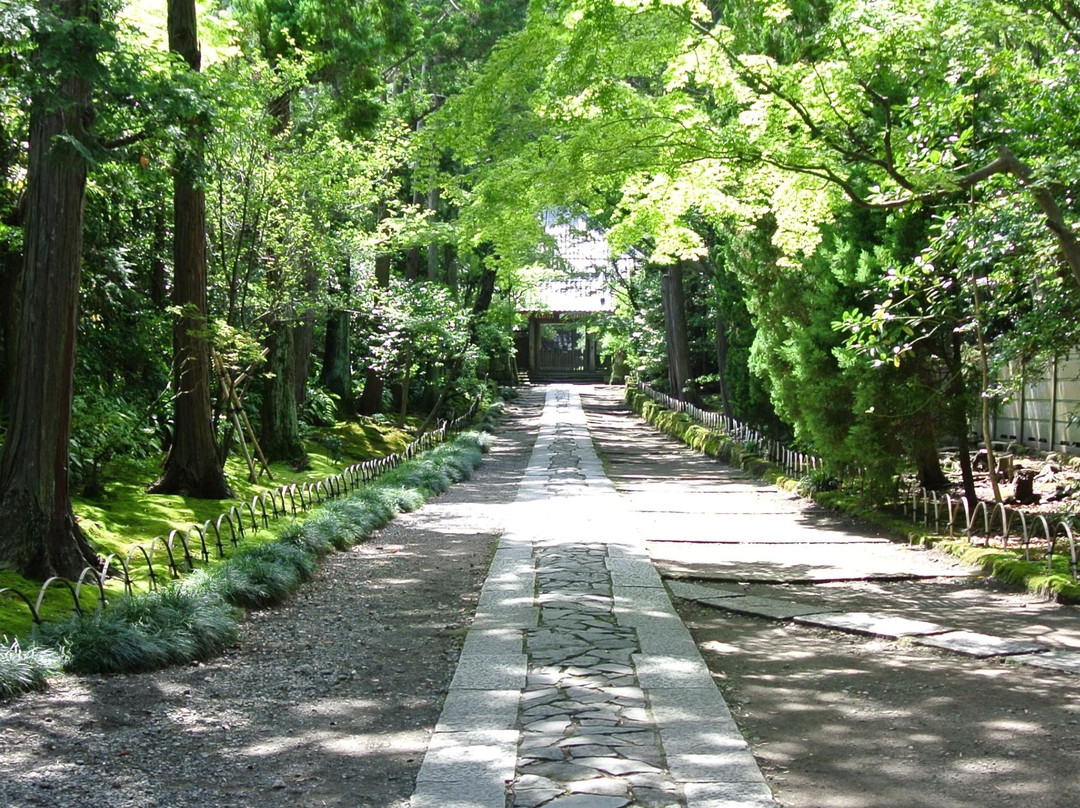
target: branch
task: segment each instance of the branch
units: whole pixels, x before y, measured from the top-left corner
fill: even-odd
[[[1008,173],[1016,177],[1020,185],[1028,189],[1046,218],[1046,225],[1056,237],[1063,256],[1078,283],[1080,283],[1080,242],[1075,234],[1065,221],[1063,213],[1052,193],[1044,186],[1032,181],[1033,173],[1032,168],[1019,159],[1008,147],[1001,146],[998,158],[984,168],[970,174],[963,178],[972,184],[995,173]]]
[[[141,131],[108,141],[99,141],[99,146],[105,150],[111,150],[120,148],[140,142],[149,138],[149,133],[145,131]]]
[[[757,159],[782,170],[820,178],[838,187],[849,199],[852,203],[861,208],[871,210],[893,210],[921,201],[928,201],[943,195],[944,191],[908,196],[880,202],[872,202],[861,195],[851,184],[826,165],[802,165],[786,163],[760,154]]]

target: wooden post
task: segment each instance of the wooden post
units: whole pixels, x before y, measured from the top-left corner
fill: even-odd
[[[1050,415],[1049,450],[1053,452],[1056,444],[1057,430],[1058,388],[1058,356],[1055,352],[1053,357],[1051,380]]]
[[[236,393],[234,385],[230,379],[218,354],[213,351],[213,361],[223,384],[233,417],[238,417],[242,421],[255,452],[263,469],[270,480],[274,479],[268,463],[262,451],[249,420]],[[242,443],[243,439],[239,424],[237,422],[236,427]],[[257,474],[253,482],[257,481]]]

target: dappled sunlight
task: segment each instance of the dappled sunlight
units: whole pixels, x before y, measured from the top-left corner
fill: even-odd
[[[1053,727],[1070,727],[1080,713],[1080,693],[1068,686],[1073,678],[1015,666],[998,660],[982,661],[920,649],[896,642],[788,625],[721,612],[695,605],[683,609],[689,624],[754,751],[782,802],[789,783],[801,794],[814,794],[813,806],[986,808],[987,804],[1025,804],[1025,800],[1051,805],[1054,794],[1080,793],[1080,774],[1066,782],[1054,782],[1048,773],[1074,768],[1078,751],[1074,743],[1053,741],[1074,737]],[[867,588],[891,591],[891,584],[870,584]],[[921,783],[918,794],[911,793],[911,782]],[[987,787],[997,796],[987,803]]]

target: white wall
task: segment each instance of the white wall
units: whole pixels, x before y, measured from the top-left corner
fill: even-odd
[[[1026,380],[1022,390],[1011,394],[1009,400],[999,404],[994,422],[994,440],[1019,442],[1036,449],[1080,454],[1080,357],[1062,357],[1041,367],[1028,366],[1023,372]],[[1016,362],[1003,374],[1005,378],[1018,378],[1021,374],[1020,362]]]

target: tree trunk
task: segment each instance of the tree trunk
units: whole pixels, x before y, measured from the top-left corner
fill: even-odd
[[[432,242],[427,248],[427,277],[429,281],[437,281],[439,278],[439,243]],[[434,187],[428,192],[427,203],[428,209],[434,212],[438,210],[440,192],[438,187]]]
[[[179,311],[173,329],[174,434],[162,477],[147,489],[152,493],[170,494],[181,493],[199,498],[222,499],[233,496],[218,460],[212,424],[209,348],[205,332],[207,327],[205,198],[199,179],[204,139],[200,123],[194,123],[188,130],[189,149],[177,155],[174,183],[174,268],[173,303]],[[199,70],[201,59],[198,43],[194,0],[170,0],[168,7],[169,50],[180,54],[194,72]]]
[[[967,392],[963,377],[962,350],[962,342],[960,334],[954,329],[951,338],[948,366],[950,378],[946,388],[946,392],[951,424],[957,438],[959,462],[965,498],[973,508],[978,501],[970,452],[970,443],[968,439],[967,404]]]
[[[294,394],[297,410],[301,410],[306,400],[306,390],[314,342],[314,326],[316,318],[314,309],[309,306],[300,314],[298,324],[293,327],[294,383]],[[315,268],[309,265],[304,275],[303,290],[309,302],[318,290],[319,276]]]
[[[381,374],[374,368],[369,367],[366,372],[363,391],[357,409],[362,415],[373,415],[382,411],[382,402],[385,382]],[[375,263],[375,271],[376,283],[380,289],[385,290],[389,288],[391,257],[388,253],[376,256]],[[385,218],[387,214],[385,205],[380,205],[379,216],[380,221]]]
[[[300,437],[294,389],[292,326],[287,322],[279,320],[272,324],[267,338],[268,358],[268,369],[263,392],[260,444],[267,461],[285,461],[296,464],[306,464],[306,454]]]
[[[678,262],[664,271],[661,278],[663,300],[665,309],[665,333],[669,362],[669,378],[672,384],[672,395],[679,399],[698,404],[698,398],[695,392],[688,387],[691,376],[689,346],[686,322],[682,264]]]
[[[350,315],[347,311],[332,310],[327,318],[323,363],[319,381],[321,386],[338,396],[338,417],[345,420],[353,415],[350,339]]]
[[[933,422],[932,413],[923,410],[915,413],[911,425],[912,453],[916,466],[917,474],[921,487],[930,490],[944,490],[948,485],[948,480],[941,467],[940,454]]]
[[[407,249],[405,260],[405,280],[414,281],[419,278],[422,261],[421,250],[419,246],[414,246]]]
[[[995,503],[1002,503],[1002,497],[998,480],[996,460],[993,445],[993,434],[991,426],[989,385],[990,381],[987,351],[982,323],[981,302],[978,278],[973,275],[973,294],[976,340],[979,352],[981,381],[980,390],[981,414],[981,424],[988,462],[988,476],[993,493]],[[1051,412],[1051,419],[1056,416]]]
[[[14,373],[16,361],[17,329],[20,293],[18,287],[22,261],[22,257],[18,252],[3,250],[0,254],[0,413],[5,412],[14,386]]]
[[[61,76],[55,96],[34,99],[31,110],[30,143],[21,304],[9,427],[0,462],[0,566],[38,580],[56,574],[75,579],[85,566],[99,566],[99,560],[77,524],[71,508],[68,468],[87,162],[72,144],[57,139],[62,136],[85,140],[92,115],[89,84],[82,75]],[[42,16],[55,12],[67,21],[82,19],[98,23],[97,3],[86,0],[64,0],[42,4]],[[58,43],[46,41],[38,52],[55,49]],[[84,38],[64,47],[89,47]],[[93,52],[80,55],[92,59]]]
[[[715,333],[714,340],[717,359],[719,387],[723,413],[727,418],[735,418],[726,374],[727,361],[729,349],[729,342],[726,329],[727,325],[723,315],[718,313],[715,317]]]

